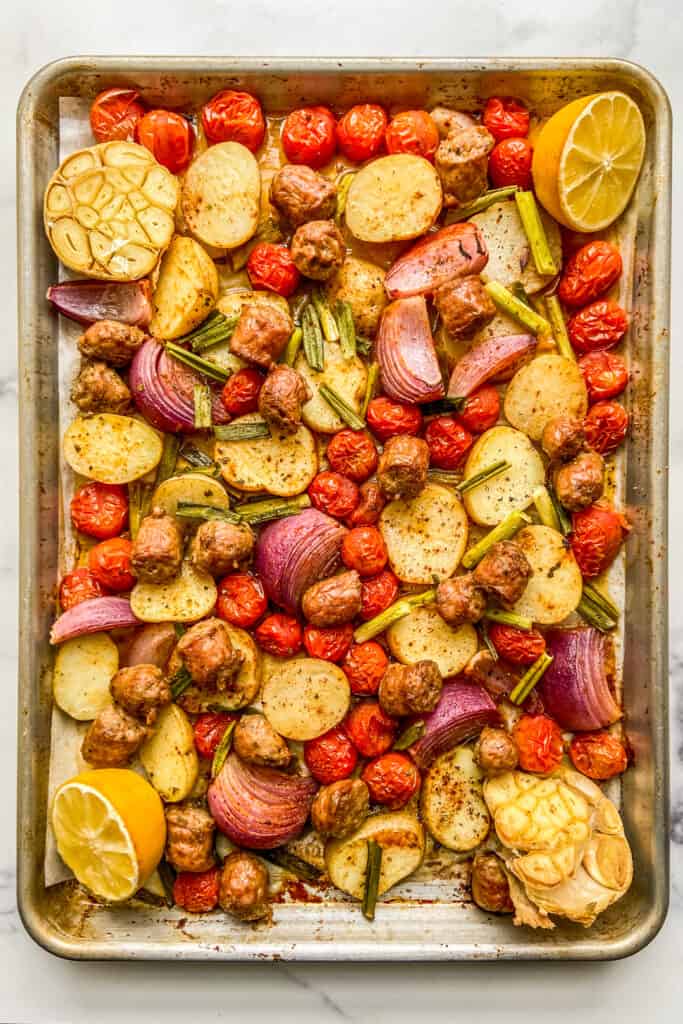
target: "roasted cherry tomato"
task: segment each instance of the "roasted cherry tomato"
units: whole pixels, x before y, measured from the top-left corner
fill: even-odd
[[[431,116],[425,110],[408,110],[400,113],[393,117],[386,130],[385,137],[387,151],[391,154],[407,153],[423,157],[432,161],[439,144],[439,135],[437,127]]]
[[[89,553],[89,568],[98,581],[109,590],[116,592],[122,592],[131,590],[137,580],[131,571],[131,557],[133,545],[130,540],[121,537],[105,540],[94,546]]]
[[[542,634],[534,629],[527,631],[494,622],[489,625],[488,630],[489,637],[500,657],[516,665],[531,665],[543,654],[546,648],[546,643]]]
[[[154,156],[156,160],[174,174],[181,172],[187,167],[190,161],[194,144],[194,133],[189,120],[180,114],[170,111],[157,109],[148,112],[136,125],[136,141],[147,148]]]
[[[340,120],[337,126],[337,137],[340,150],[351,161],[362,162],[376,156],[382,147],[388,119],[384,109],[376,104],[360,104],[349,109]]]
[[[606,780],[624,772],[628,765],[628,755],[621,741],[607,732],[598,731],[576,735],[572,740],[569,749],[569,756],[575,768],[582,773],[592,779],[599,781]]]
[[[292,295],[300,282],[300,274],[293,261],[289,250],[286,245],[264,242],[258,244],[252,249],[247,262],[247,270],[252,286],[256,289],[264,289],[272,291],[286,298]]]
[[[364,621],[370,620],[390,606],[397,598],[399,587],[398,579],[391,570],[386,569],[377,575],[363,580],[361,586],[361,598],[362,604],[360,616]]]
[[[134,89],[114,87],[99,93],[92,104],[90,112],[90,120],[92,131],[98,143],[102,143],[114,140],[134,142],[136,125],[145,116],[145,107],[139,100],[139,93]]]
[[[362,701],[354,706],[347,715],[343,726],[347,735],[360,754],[365,757],[376,757],[386,752],[393,744],[397,731],[397,722],[386,714],[377,701]]]
[[[613,452],[625,439],[629,425],[629,415],[622,405],[613,401],[599,401],[590,408],[584,422],[587,444],[603,455]]]
[[[604,240],[597,240],[585,244],[571,256],[563,272],[558,289],[558,295],[562,302],[573,308],[584,306],[603,295],[618,279],[622,271],[622,261],[620,253],[616,246]]]
[[[491,182],[495,187],[500,187],[514,185],[527,189],[531,187],[531,167],[533,150],[528,140],[521,138],[507,138],[495,145],[489,156],[488,171]]]
[[[457,414],[456,419],[461,426],[473,434],[481,434],[495,425],[499,419],[500,411],[500,400],[498,392],[494,386],[484,386],[467,398],[463,409]]]
[[[373,526],[364,526],[351,529],[345,536],[342,544],[341,555],[344,565],[350,569],[354,569],[363,577],[374,576],[384,570],[388,557],[386,546],[379,530]]]
[[[570,536],[571,547],[581,572],[585,579],[597,577],[611,564],[628,532],[629,526],[624,517],[605,502],[599,502],[584,510],[574,513],[572,517],[572,532]]]
[[[212,759],[230,723],[237,720],[238,716],[224,712],[201,713],[194,722],[193,730],[195,747],[200,757],[207,759]]]
[[[389,752],[368,763],[360,775],[368,787],[371,801],[394,810],[402,808],[418,790],[420,785],[420,774],[415,764],[406,754],[398,752]]]
[[[621,394],[627,386],[629,374],[625,361],[621,356],[616,353],[604,351],[598,351],[589,353],[581,358],[578,364],[584,378],[590,403],[613,398]]]
[[[191,913],[206,913],[212,911],[218,904],[220,885],[220,872],[217,866],[202,872],[182,872],[177,875],[173,888],[173,897],[176,905]]]
[[[66,611],[85,600],[105,596],[106,592],[99,581],[87,567],[80,567],[66,574],[61,581],[59,589],[59,600],[62,611]]]
[[[331,161],[336,149],[336,122],[333,114],[327,107],[321,106],[299,108],[288,115],[283,125],[281,141],[287,160],[296,164],[306,164],[313,168],[319,168]]]
[[[510,138],[520,138],[528,135],[530,119],[528,110],[518,100],[508,97],[492,97],[487,100],[482,117],[482,122],[484,126],[491,134],[497,142]]]
[[[473,436],[452,416],[439,416],[429,422],[425,432],[425,437],[430,453],[430,464],[435,467],[450,470],[458,468],[462,463],[473,443]]]
[[[219,583],[216,609],[218,616],[231,624],[244,629],[252,627],[265,613],[268,604],[262,583],[257,577],[249,573],[234,573],[224,577]]]
[[[369,427],[378,439],[384,443],[392,437],[399,435],[417,435],[422,427],[422,415],[418,406],[408,404],[385,397],[372,398],[367,410],[367,422]]]
[[[307,652],[311,657],[334,662],[340,661],[346,654],[351,646],[353,639],[353,627],[350,623],[340,627],[318,627],[308,624],[304,629],[303,641]]]
[[[377,692],[381,680],[389,663],[387,655],[381,645],[375,641],[367,641],[360,644],[353,644],[342,663],[342,667],[349,681],[351,692],[358,696],[372,696]]]
[[[265,378],[254,368],[248,367],[239,370],[230,376],[222,390],[222,402],[227,411],[233,416],[240,416],[257,411],[259,394]]]
[[[203,129],[208,140],[213,143],[232,141],[240,143],[254,153],[258,150],[264,139],[266,124],[259,100],[249,93],[232,90],[221,90],[202,109],[201,117]]]
[[[282,613],[275,613],[266,617],[255,630],[254,636],[260,646],[269,653],[281,657],[294,655],[300,650],[303,644],[303,633],[301,625],[295,617]]]
[[[359,490],[356,484],[350,479],[340,473],[332,471],[322,471],[316,475],[308,489],[308,494],[314,507],[327,514],[339,518],[343,518],[351,514],[357,506],[360,499]]]
[[[367,433],[344,428],[332,437],[326,451],[327,458],[333,470],[347,476],[356,482],[362,482],[375,472],[378,462],[378,455],[375,445]]]
[[[358,506],[346,519],[347,525],[351,527],[366,525],[373,525],[377,523],[386,502],[379,485],[374,481],[366,481],[359,489],[360,500]]]
[[[560,728],[554,720],[543,714],[533,715],[523,714],[514,727],[513,735],[519,751],[519,767],[526,772],[550,773],[560,764],[563,754],[563,740]]]
[[[91,482],[79,489],[71,500],[71,517],[74,527],[81,532],[99,539],[106,539],[119,535],[126,525],[128,517],[128,499],[126,490],[120,485]]]
[[[579,311],[568,322],[567,329],[573,348],[581,354],[610,348],[618,343],[624,335],[628,326],[628,319],[626,313],[617,303],[607,300],[601,300],[592,303]]]
[[[320,736],[304,743],[304,760],[313,777],[321,784],[327,785],[350,776],[357,763],[357,752],[349,738],[341,727],[337,726]]]

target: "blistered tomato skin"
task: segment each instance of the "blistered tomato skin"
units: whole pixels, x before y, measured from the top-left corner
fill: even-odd
[[[132,89],[115,87],[102,92],[95,98],[90,111],[90,121],[93,134],[98,143],[117,140],[133,142],[135,138],[135,129],[138,122],[144,117],[146,109],[139,99],[139,93]]]
[[[398,401],[383,396],[374,399],[369,403],[366,417],[368,426],[375,436],[383,443],[396,435],[415,435],[420,432],[423,420],[419,407]]]
[[[336,150],[336,121],[331,111],[323,106],[303,107],[290,113],[284,121],[281,139],[283,148],[288,161],[297,164],[305,164],[315,169],[321,168],[331,160]]]
[[[89,569],[102,586],[114,592],[123,592],[131,590],[136,582],[136,578],[131,571],[132,542],[124,538],[113,538],[100,542],[89,551]]]
[[[497,142],[510,138],[522,138],[528,135],[530,119],[528,110],[516,99],[509,97],[491,97],[487,101],[482,118],[483,125],[491,134]]]
[[[348,714],[343,726],[347,735],[360,754],[365,757],[376,757],[384,753],[392,746],[397,734],[397,722],[383,711],[378,702],[374,701],[362,701],[354,706]]]
[[[253,368],[248,367],[239,370],[230,377],[222,389],[222,402],[228,412],[233,416],[240,416],[257,411],[259,394],[265,378],[262,374]]]
[[[379,685],[389,663],[387,655],[381,645],[375,641],[367,641],[360,644],[353,644],[344,659],[341,666],[349,681],[351,692],[357,696],[371,696],[377,693]]]
[[[558,296],[565,305],[576,308],[586,305],[601,297],[618,279],[622,272],[622,260],[619,250],[611,243],[601,240],[586,243],[570,257],[563,272],[558,289]]]
[[[258,150],[264,139],[266,125],[261,106],[257,98],[248,93],[232,90],[223,90],[217,94],[203,107],[201,116],[203,129],[208,140],[213,143],[232,141],[240,143],[254,153]]]
[[[316,627],[309,624],[304,628],[303,640],[306,651],[311,657],[334,662],[338,662],[342,660],[350,648],[353,640],[353,627],[350,623],[340,627]]]
[[[495,145],[489,157],[488,171],[491,182],[494,187],[499,187],[516,185],[524,189],[531,188],[531,178],[532,148],[529,142],[522,138],[507,138]]]
[[[126,526],[128,518],[128,499],[126,490],[122,486],[92,482],[81,487],[72,498],[70,511],[73,526],[81,532],[98,539],[107,539],[119,535]]]
[[[293,261],[289,249],[284,245],[266,242],[256,245],[251,252],[247,262],[247,272],[253,288],[258,289],[270,290],[286,298],[292,295],[300,281],[300,274]]]
[[[420,787],[420,774],[414,762],[405,754],[398,752],[390,752],[379,757],[367,764],[360,776],[368,787],[371,802],[385,806],[391,810],[397,810],[405,806]]]
[[[352,774],[358,759],[357,752],[349,738],[341,727],[335,727],[321,736],[304,743],[304,760],[311,774],[319,783],[326,785],[347,778]]]
[[[439,134],[435,122],[425,110],[411,110],[399,113],[392,119],[387,128],[385,135],[386,147],[389,154],[397,154],[406,153],[423,157],[428,160],[433,161],[439,142]]]
[[[195,747],[200,757],[207,759],[213,758],[227,728],[231,722],[236,721],[238,716],[224,712],[207,712],[199,715],[194,723],[193,730]]]
[[[607,300],[601,300],[592,303],[579,311],[568,322],[567,329],[572,346],[577,353],[581,354],[608,349],[619,343],[628,329],[628,319],[626,313],[617,303]]]
[[[189,912],[196,913],[206,913],[215,909],[218,903],[220,887],[220,872],[217,866],[202,872],[182,872],[177,875],[173,889],[173,897],[176,905]]]
[[[150,151],[158,162],[175,174],[179,173],[187,167],[191,159],[194,143],[194,133],[189,121],[181,115],[171,111],[157,109],[149,111],[136,125],[136,141]]]
[[[495,425],[500,417],[500,398],[495,386],[485,386],[473,393],[466,401],[463,409],[455,417],[458,423],[466,430],[473,434],[481,434]]]
[[[360,498],[358,487],[351,479],[339,473],[332,471],[321,471],[314,479],[309,487],[308,492],[311,502],[314,507],[327,514],[339,518],[344,518],[352,513],[358,505]]]
[[[265,618],[256,629],[254,635],[258,644],[269,653],[279,657],[291,656],[299,652],[303,644],[303,633],[301,625],[295,617],[281,613],[274,613]]]
[[[584,510],[574,513],[572,517],[572,532],[569,538],[572,550],[580,570],[584,578],[593,578],[599,576],[614,560],[630,528],[624,517],[605,502],[600,502]]]
[[[520,665],[531,665],[543,654],[546,648],[545,638],[539,631],[534,629],[527,632],[513,627],[497,623],[491,623],[488,628],[489,638],[500,657],[513,664]]]
[[[399,587],[398,579],[391,570],[386,569],[377,575],[364,579],[361,585],[361,608],[360,617],[365,621],[372,619],[394,603],[398,595]]]
[[[218,585],[218,594],[216,610],[218,616],[231,624],[241,628],[251,628],[266,612],[268,604],[262,583],[258,578],[248,573],[234,573],[223,578]]]
[[[425,432],[425,437],[430,453],[430,463],[433,467],[450,470],[460,467],[473,443],[473,438],[469,431],[462,426],[454,416],[440,416],[430,421]]]
[[[388,555],[385,543],[379,530],[373,526],[365,526],[352,529],[345,535],[342,545],[341,555],[344,565],[349,569],[355,569],[361,577],[368,577],[375,576],[383,570],[388,560]]]
[[[537,773],[549,773],[559,766],[563,755],[563,740],[560,728],[554,720],[543,714],[535,715],[524,714],[513,728],[513,736],[519,751],[519,765],[522,770]]]
[[[375,472],[378,462],[378,455],[376,447],[368,434],[363,431],[356,431],[345,428],[333,436],[327,447],[326,455],[332,469],[358,483],[364,481]]]
[[[589,402],[593,403],[613,398],[623,393],[628,383],[629,373],[624,359],[616,353],[604,351],[599,351],[586,354],[579,361],[578,365],[583,375],[587,390]]]
[[[596,781],[604,781],[624,772],[628,765],[628,756],[626,750],[620,740],[606,732],[597,731],[590,733],[583,733],[575,736],[570,744],[569,755],[574,767],[583,774]]]
[[[588,445],[601,454],[606,455],[616,450],[624,440],[628,431],[629,423],[629,415],[621,404],[613,401],[598,401],[590,408],[584,422],[584,428]]]
[[[388,119],[384,109],[376,104],[360,104],[349,109],[337,124],[337,138],[340,151],[350,160],[360,163],[377,155],[382,148]]]
[[[85,567],[80,567],[66,574],[61,581],[59,591],[59,601],[62,611],[67,611],[83,601],[98,597],[105,596],[106,591],[102,585],[89,569]]]

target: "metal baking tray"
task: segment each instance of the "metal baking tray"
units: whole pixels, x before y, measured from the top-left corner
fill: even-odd
[[[668,901],[667,668],[667,469],[671,119],[667,95],[653,76],[638,66],[617,60],[485,59],[452,60],[81,57],[62,60],[42,68],[25,87],[18,109],[18,239],[21,523],[18,802],[18,906],[27,931],[48,951],[73,959],[294,960],[607,960],[631,955],[651,940],[664,922]],[[645,166],[635,197],[636,228],[630,340],[632,436],[626,454],[624,499],[634,525],[627,556],[624,656],[624,707],[635,760],[623,783],[623,814],[635,861],[635,881],[628,895],[608,910],[590,930],[562,923],[553,933],[514,928],[509,920],[488,916],[469,904],[464,889],[448,885],[435,901],[404,897],[381,903],[374,923],[365,922],[356,906],[342,902],[294,902],[279,904],[272,928],[249,929],[219,914],[198,918],[138,904],[111,909],[91,903],[72,882],[46,889],[43,880],[51,703],[51,653],[48,642],[58,561],[59,510],[58,469],[57,319],[44,299],[47,286],[57,278],[57,263],[42,231],[42,195],[58,159],[60,97],[92,98],[102,88],[119,84],[136,86],[150,104],[195,107],[222,87],[254,90],[271,113],[304,103],[324,103],[338,109],[373,98],[387,105],[427,107],[440,103],[473,110],[491,93],[521,96],[536,114],[546,115],[574,97],[606,89],[622,89],[638,101],[648,127]]]

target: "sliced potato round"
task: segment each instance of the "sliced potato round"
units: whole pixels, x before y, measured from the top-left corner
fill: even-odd
[[[148,331],[155,337],[164,340],[175,339],[191,331],[204,321],[214,306],[218,295],[218,273],[213,261],[200,244],[191,238],[177,235],[173,239],[161,262],[159,275],[153,297],[153,317]]]
[[[504,400],[504,413],[507,420],[533,440],[538,442],[548,421],[560,415],[571,415],[583,420],[588,408],[587,392],[583,375],[577,363],[555,353],[548,353],[539,356],[519,369],[508,385]]]
[[[194,787],[199,771],[199,763],[194,741],[192,725],[183,710],[175,704],[169,704],[161,710],[152,735],[145,741],[140,749],[140,761],[151,783],[165,802],[178,802],[188,796]]]
[[[233,648],[237,649],[243,658],[241,666],[230,688],[222,691],[207,691],[191,685],[178,699],[178,703],[189,713],[195,714],[205,711],[210,707],[228,711],[239,710],[255,701],[261,688],[262,672],[261,654],[251,636],[244,630],[225,622]]]
[[[383,511],[380,520],[380,528],[386,544],[391,568],[403,582],[432,584],[435,578],[440,581],[449,578],[457,569],[467,544],[468,522],[464,508],[455,493],[447,488],[436,484],[428,484],[416,498],[409,500],[398,499],[389,503]]]
[[[103,483],[123,484],[139,479],[155,468],[161,459],[162,443],[159,434],[145,423],[140,420],[125,416],[104,413],[86,417],[77,417],[66,430],[63,441],[64,456],[71,469],[83,476]]]
[[[327,434],[336,433],[346,425],[320,394],[319,387],[324,384],[337,393],[355,412],[359,414],[364,395],[367,378],[366,366],[359,357],[344,358],[339,344],[334,342],[325,344],[325,371],[319,372],[311,369],[303,353],[299,355],[295,363],[295,368],[308,383],[313,396],[303,407],[302,414],[304,423],[313,430]]]
[[[198,570],[188,561],[183,561],[179,575],[166,583],[157,584],[138,582],[131,592],[131,610],[142,622],[194,622],[209,614],[215,606],[217,595],[216,585],[212,577]]]
[[[277,732],[289,739],[305,741],[319,736],[337,724],[344,718],[350,704],[350,689],[346,674],[337,666],[324,660],[311,658],[301,658],[284,662],[279,671],[267,677],[262,689],[262,704],[264,714]]]
[[[107,633],[97,633],[68,640],[58,648],[53,675],[53,691],[56,704],[71,717],[80,721],[92,721],[112,700],[109,685],[119,666],[119,655],[116,645]]]
[[[379,265],[348,255],[342,266],[326,286],[327,297],[333,307],[336,301],[344,301],[349,303],[356,328],[361,335],[374,337],[377,332],[381,315],[388,301],[384,286],[385,272]]]
[[[218,508],[229,509],[229,498],[222,484],[217,480],[199,473],[189,473],[179,476],[171,477],[164,481],[157,487],[152,496],[151,507],[160,507],[168,514],[174,516],[179,502],[208,505]],[[184,526],[189,524],[190,520],[180,518],[179,523]]]
[[[524,433],[507,426],[496,426],[483,433],[471,449],[465,468],[465,479],[473,476],[500,460],[506,460],[510,465],[509,469],[466,493],[463,500],[468,513],[472,520],[481,525],[498,525],[512,510],[524,508],[530,503],[537,488],[545,482],[545,471],[542,458]]]
[[[256,159],[246,147],[237,142],[223,142],[211,146],[193,161],[185,176],[182,191],[182,210],[189,229],[201,241],[217,248],[233,249],[249,240],[258,226],[260,207],[260,171]]]
[[[523,550],[534,572],[522,597],[514,606],[514,612],[542,625],[559,624],[576,609],[581,599],[583,583],[581,574],[572,551],[561,534],[552,528],[541,525],[531,525],[520,530],[513,539]]]
[[[325,849],[325,864],[331,881],[339,890],[361,900],[365,892],[368,840],[374,840],[383,848],[378,892],[380,896],[418,869],[423,859],[425,844],[424,828],[414,815],[407,812],[379,813],[369,817],[359,829],[347,838],[328,840]]]
[[[482,792],[482,774],[476,764],[470,747],[460,746],[440,756],[431,766],[423,782],[420,804],[421,815],[432,837],[443,846],[453,851],[467,851],[475,849],[487,836],[490,828],[490,817]]]
[[[444,678],[455,675],[461,671],[477,650],[478,642],[476,630],[469,623],[456,628],[448,625],[434,607],[419,607],[392,625],[386,633],[391,652],[397,660],[404,664],[411,665],[421,660],[433,660]]]
[[[440,213],[443,198],[440,180],[432,164],[422,157],[408,154],[396,154],[375,159],[361,168],[354,177],[348,193],[345,215],[346,224],[350,232],[361,241],[380,243],[417,238],[430,228]]]
[[[301,493],[306,489],[317,472],[318,462],[317,452],[314,435],[302,424],[294,434],[287,434],[274,432],[268,437],[242,441],[217,441],[215,445],[215,460],[219,464],[223,477],[230,485],[247,492],[265,491],[276,496],[293,496]],[[246,423],[261,419],[257,413],[238,418],[234,423]]]
[[[523,285],[528,294],[535,294],[548,283],[549,277],[537,274],[528,239],[514,200],[498,202],[470,219],[482,232],[489,254],[488,263],[480,275],[485,282],[496,281],[508,288],[517,281]],[[559,226],[542,208],[540,213],[552,255],[557,264],[561,265],[562,248]]]

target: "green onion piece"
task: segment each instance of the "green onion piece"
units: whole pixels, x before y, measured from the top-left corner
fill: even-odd
[[[165,347],[167,352],[178,361],[186,365],[198,373],[218,382],[223,383],[229,378],[230,373],[213,363],[203,359],[199,356],[186,350],[171,342],[167,342]]]
[[[547,490],[552,503],[560,526],[560,532],[565,536],[569,535],[572,530],[572,523],[571,518],[559,501],[552,485],[548,483]]]
[[[356,172],[346,172],[342,174],[337,186],[337,203],[335,217],[336,224],[340,227],[345,211],[348,193]]]
[[[419,594],[406,596],[399,599],[378,615],[359,626],[354,633],[354,639],[356,643],[362,643],[385,631],[390,625],[409,614],[416,607],[434,602],[436,591],[432,588]]]
[[[484,619],[513,627],[526,632],[531,631],[533,627],[533,622],[530,618],[496,608],[489,608],[484,613]]]
[[[173,893],[174,885],[176,877],[176,872],[166,860],[162,859],[157,866],[157,870],[159,874],[166,896],[166,904],[169,908],[173,907],[175,903]]]
[[[327,385],[321,384],[318,389],[320,395],[340,418],[353,430],[362,430],[365,426],[365,421],[359,417],[355,410],[351,408],[339,394]]]
[[[227,726],[213,756],[211,767],[211,777],[214,778],[219,774],[224,764],[230,750],[232,742],[232,737],[236,724],[236,720],[232,720]]]
[[[372,340],[362,336],[356,335],[356,353],[362,355],[369,355],[373,347],[373,342]]]
[[[216,467],[214,461],[206,454],[192,445],[182,446],[179,452],[179,456],[189,463],[194,468],[204,468],[208,469]]]
[[[370,921],[374,920],[377,901],[382,859],[382,848],[375,840],[371,839],[367,843],[367,861],[365,885],[362,906],[363,916]]]
[[[510,539],[522,526],[530,522],[530,518],[523,512],[515,509],[480,541],[466,552],[462,560],[463,567],[469,569],[474,568],[492,546],[499,541]]]
[[[319,869],[284,849],[276,848],[276,849],[259,851],[258,856],[274,864],[294,876],[308,882],[314,883],[319,881],[322,873]]]
[[[428,479],[452,487],[459,488],[462,483],[462,472],[453,470],[430,469],[428,472]]]
[[[350,304],[346,301],[338,300],[335,305],[334,314],[338,325],[340,344],[341,349],[344,359],[350,359],[356,355],[356,336],[354,320]]]
[[[512,284],[510,290],[513,295],[521,302],[530,309],[534,309],[532,302],[525,288],[521,281],[517,281]]]
[[[295,362],[303,340],[303,332],[301,327],[295,327],[287,343],[282,360],[285,365],[293,366]]]
[[[194,353],[200,353],[214,346],[230,339],[239,320],[239,313],[228,317],[215,309],[200,327],[179,339],[182,344],[189,342]]]
[[[175,514],[178,517],[185,519],[197,519],[205,521],[222,521],[237,524],[242,521],[240,516],[234,511],[213,506],[181,501],[178,503]]]
[[[129,511],[128,517],[131,539],[134,540],[137,535],[142,518],[143,502],[143,486],[139,480],[128,483]]]
[[[510,702],[519,706],[523,704],[549,667],[554,658],[545,651],[534,663],[521,678],[509,695]]]
[[[553,276],[559,273],[559,267],[556,262],[551,251],[545,229],[534,194],[530,191],[515,192],[515,199],[522,224],[528,239],[537,272],[545,276]]]
[[[324,369],[324,341],[320,322],[315,307],[310,304],[305,307],[302,316],[303,348],[305,356],[310,368],[321,373]]]
[[[270,436],[270,431],[266,422],[260,419],[246,422],[238,420],[226,425],[218,425],[214,427],[214,434],[217,440],[224,441],[240,441],[257,439]]]
[[[516,297],[507,289],[497,282],[490,282],[485,285],[485,289],[497,307],[525,327],[532,333],[536,335],[550,332],[550,325],[547,320],[528,307]]]
[[[432,402],[424,403],[419,406],[423,416],[439,415],[456,413],[462,411],[466,404],[467,398],[463,397],[445,398]]]
[[[409,748],[423,736],[425,729],[425,722],[421,720],[413,723],[406,728],[399,736],[393,745],[392,749],[399,751],[405,750]]]
[[[186,667],[182,666],[174,675],[170,681],[170,688],[173,700],[175,700],[185,692],[189,687],[193,685],[193,680]]]
[[[600,609],[609,617],[617,621],[620,616],[620,612],[617,606],[613,603],[611,599],[591,583],[585,582],[583,588],[583,596]]]
[[[369,405],[376,392],[379,379],[380,371],[379,365],[376,361],[369,365],[367,373],[365,393],[361,407],[361,417],[365,420]]]
[[[186,628],[184,624],[179,622],[174,622],[174,630],[178,638],[180,638],[186,633]]]
[[[321,327],[325,340],[329,342],[334,342],[339,341],[339,332],[337,324],[327,299],[321,289],[315,288],[312,293],[312,302],[318,316]]]
[[[299,513],[304,509],[310,507],[311,501],[306,493],[297,497],[289,499],[268,499],[260,501],[250,502],[235,506],[234,512],[241,520],[253,526]]]
[[[493,660],[498,661],[499,657],[498,653],[490,638],[487,623],[485,619],[482,619],[480,623],[482,638],[487,649]]]
[[[296,326],[301,326],[303,313],[306,307],[310,302],[310,293],[306,292],[296,296],[291,299],[290,309],[292,318]]]
[[[619,617],[617,609],[612,605],[613,610],[617,612],[616,616],[606,612],[603,595],[599,595],[597,602],[593,600],[590,591],[586,591],[585,584],[582,597],[577,608],[578,614],[590,625],[602,632],[607,633],[616,627]]]
[[[518,192],[518,186],[513,185],[487,191],[470,203],[448,212],[444,223],[449,224],[468,220],[470,217],[487,209],[493,204],[511,197]]]
[[[559,354],[568,359],[576,362],[576,357],[569,338],[561,305],[557,295],[550,295],[546,297],[545,303],[550,323],[552,333]]]
[[[460,494],[464,494],[474,489],[484,483],[496,477],[510,468],[510,463],[505,460],[498,460],[475,475],[463,481],[456,486]]]
[[[180,440],[176,434],[165,434],[164,436],[161,459],[157,467],[155,479],[155,488],[174,474],[180,446]]]
[[[559,532],[563,532],[561,526],[554,503],[546,487],[541,485],[535,492],[533,498],[534,503],[537,513],[542,524]]]
[[[194,425],[196,429],[209,429],[212,424],[212,414],[211,393],[208,385],[195,384],[193,389],[194,403]]]

